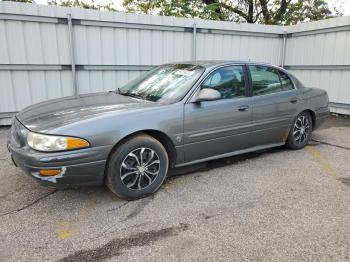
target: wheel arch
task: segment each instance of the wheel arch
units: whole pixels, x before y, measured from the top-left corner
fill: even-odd
[[[169,160],[169,165],[170,167],[174,167],[177,159],[177,154],[175,146],[173,142],[169,136],[163,132],[162,132],[158,130],[148,129],[144,129],[146,130],[140,130],[129,134],[125,136],[116,143],[113,147],[108,155],[106,163],[108,163],[111,156],[116,149],[122,144],[126,142],[136,136],[141,134],[145,134],[150,136],[159,141],[164,147],[167,152]],[[105,171],[105,176],[106,178],[106,173],[108,165],[109,164],[106,164]]]
[[[303,111],[300,113],[304,112],[308,112],[310,114],[312,121],[312,129],[313,131],[316,125],[316,116],[315,112],[311,109],[307,109]]]
[[[167,152],[169,159],[169,165],[170,167],[174,167],[177,159],[177,154],[175,146],[173,142],[169,136],[163,132],[156,130],[146,129],[148,130],[144,130],[140,131],[140,133],[144,133],[154,138],[160,142],[163,145]]]

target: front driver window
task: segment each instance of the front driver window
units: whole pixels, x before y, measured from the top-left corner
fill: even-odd
[[[241,97],[245,95],[245,85],[243,67],[241,66],[229,66],[223,67],[218,69],[211,73],[201,85],[201,89],[208,88],[215,89],[220,92],[222,99],[225,99],[237,97]]]

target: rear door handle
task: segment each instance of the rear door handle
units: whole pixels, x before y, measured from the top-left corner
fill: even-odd
[[[294,97],[290,99],[290,103],[295,103],[299,100],[295,97]]]
[[[238,110],[241,111],[245,111],[249,109],[249,106],[247,105],[243,105],[239,107]]]

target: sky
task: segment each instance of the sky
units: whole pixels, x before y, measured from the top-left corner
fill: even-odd
[[[344,15],[350,15],[350,0],[327,0],[327,1],[330,6],[331,7],[335,5],[336,6],[338,5],[339,7],[339,3],[342,4],[344,13]],[[121,9],[122,9],[122,4],[123,0],[113,0],[115,6]],[[95,0],[95,3],[98,4],[105,4],[109,3],[109,0]],[[47,4],[47,0],[36,0],[34,1],[38,4]],[[89,0],[86,2],[91,2],[91,0]]]
[[[339,5],[339,3],[342,5],[344,13],[344,15],[350,15],[350,0],[329,0],[327,1],[330,6],[337,5]]]

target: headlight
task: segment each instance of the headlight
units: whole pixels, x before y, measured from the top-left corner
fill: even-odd
[[[50,135],[46,135],[30,132],[29,132],[27,136],[27,142],[30,147],[36,150],[41,151],[51,152],[54,151],[63,151],[68,150],[85,148],[90,146],[89,142],[85,140],[80,138],[70,137],[58,136]]]

